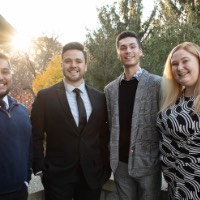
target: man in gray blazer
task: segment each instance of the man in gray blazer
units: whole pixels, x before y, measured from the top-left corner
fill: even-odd
[[[109,124],[111,132],[110,147],[110,157],[111,167],[113,172],[117,190],[120,199],[127,200],[160,200],[161,178],[161,172],[159,158],[159,135],[156,129],[156,118],[159,107],[159,94],[161,77],[151,74],[140,67],[140,58],[143,54],[141,44],[139,39],[135,33],[130,31],[121,32],[116,39],[116,46],[118,57],[122,63],[124,68],[124,73],[105,87],[105,92],[109,118]]]

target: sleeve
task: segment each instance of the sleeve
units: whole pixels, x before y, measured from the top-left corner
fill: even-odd
[[[108,180],[110,176],[111,174],[110,161],[109,157],[110,159],[109,144],[110,138],[110,134],[108,122],[108,115],[106,105],[106,101],[104,97],[105,102],[104,103],[105,107],[104,112],[104,120],[102,124],[101,143],[102,151],[102,152],[104,160],[105,173],[105,177],[106,176]]]
[[[33,103],[31,113],[32,132],[33,142],[33,159],[32,166],[34,174],[35,174],[39,171],[43,171],[44,167],[44,135],[45,131],[44,124],[44,103],[42,99],[42,92],[38,92],[38,94],[34,102]]]
[[[29,152],[28,167],[28,171],[27,175],[28,175],[27,179],[27,183],[29,183],[31,179],[32,172],[32,168],[33,154],[33,149],[32,136],[30,137],[29,148]]]

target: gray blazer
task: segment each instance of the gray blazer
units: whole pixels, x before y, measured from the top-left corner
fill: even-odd
[[[142,74],[139,81],[136,93],[134,106],[132,118],[131,137],[130,146],[128,165],[128,171],[130,176],[135,177],[139,177],[149,175],[160,170],[159,153],[159,136],[158,132],[156,128],[156,123],[157,113],[159,109],[159,97],[160,85],[161,77],[148,73],[146,70],[142,69]],[[118,165],[119,159],[119,129],[120,131],[119,122],[119,85],[122,74],[117,79],[110,83],[105,87],[105,92],[107,104],[109,120],[109,125],[111,133],[110,144],[110,157],[111,167],[114,173]]]

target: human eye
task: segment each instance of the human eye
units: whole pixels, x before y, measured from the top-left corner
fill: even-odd
[[[122,51],[126,50],[126,47],[124,46],[120,46],[120,50]]]
[[[65,62],[64,63],[68,64],[72,61],[68,59],[67,59],[63,61]]]
[[[188,61],[188,59],[184,59],[183,62],[183,64],[186,64]]]
[[[10,69],[3,69],[2,74],[5,75],[11,74],[11,73]]]
[[[135,49],[136,47],[136,45],[131,45],[130,47],[131,49]]]
[[[173,62],[171,63],[172,67],[178,66],[178,62]]]
[[[76,62],[77,63],[79,64],[83,62],[81,59],[77,59]]]

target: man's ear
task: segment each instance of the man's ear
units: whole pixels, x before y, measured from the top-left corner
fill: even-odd
[[[121,60],[118,48],[117,50],[117,57],[120,61]]]
[[[140,51],[140,56],[143,56],[144,55],[142,49],[138,50]]]
[[[85,64],[85,72],[87,72],[88,66],[89,65]]]

